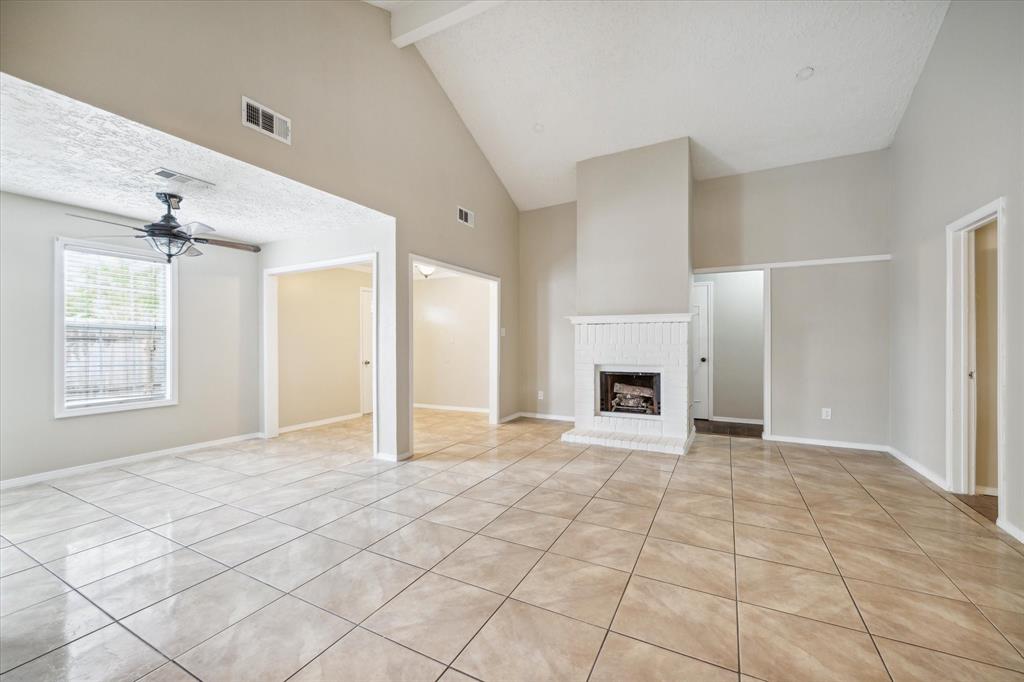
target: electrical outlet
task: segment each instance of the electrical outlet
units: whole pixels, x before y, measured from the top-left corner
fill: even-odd
[[[537,399],[540,400],[544,400],[544,392],[540,390],[538,390],[537,395]]]
[[[821,419],[826,420],[831,420],[831,408],[821,408]]]

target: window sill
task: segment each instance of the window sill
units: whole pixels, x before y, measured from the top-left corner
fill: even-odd
[[[117,403],[106,405],[98,405],[76,408],[67,408],[59,405],[55,410],[55,418],[60,419],[81,416],[139,410],[177,405],[177,398],[169,399],[131,403]]]

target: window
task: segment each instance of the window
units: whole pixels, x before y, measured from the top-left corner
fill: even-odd
[[[56,417],[62,417],[176,404],[175,369],[174,290],[175,265],[166,263],[157,256],[132,249],[61,239],[57,243],[56,276]]]

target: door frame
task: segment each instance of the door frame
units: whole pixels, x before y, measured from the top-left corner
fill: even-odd
[[[410,252],[408,256],[407,278],[408,282],[408,382],[409,390],[408,413],[410,453],[414,453],[414,358],[414,268],[417,263],[430,265],[486,280],[489,284],[489,339],[488,422],[493,426],[500,422],[499,408],[501,373],[501,282],[501,277],[478,271],[458,265],[419,255]]]
[[[263,294],[262,327],[262,347],[263,431],[262,438],[274,438],[280,434],[279,419],[279,361],[278,338],[278,275],[337,268],[358,263],[370,262],[374,309],[379,312],[379,276],[377,251],[361,254],[332,259],[264,269],[262,275]],[[379,452],[379,404],[378,385],[380,369],[378,361],[380,316],[374,315],[372,344],[373,348],[372,417],[373,453]]]
[[[964,494],[975,494],[976,448],[975,384],[967,379],[974,357],[973,325],[974,313],[973,251],[974,231],[995,220],[997,233],[997,334],[996,377],[998,522],[1005,517],[1007,485],[1005,475],[1006,441],[1006,425],[1005,410],[1007,382],[1006,361],[1006,311],[1005,290],[1006,240],[1005,197],[1001,197],[946,225],[946,363],[945,372],[946,424],[946,477],[949,491]]]
[[[374,333],[373,328],[376,315],[373,287],[359,287],[360,297],[360,327],[359,331],[360,337],[360,369],[359,373],[360,381],[360,411],[361,415],[372,413],[374,404],[373,395],[373,378],[376,374]],[[370,332],[371,336],[370,343],[370,357],[364,356],[363,339],[366,330],[366,322],[362,309],[363,293],[370,293]],[[364,404],[363,398],[366,391],[365,381],[362,366],[368,360],[372,366],[369,404]]]
[[[714,289],[713,282],[694,282],[693,287],[701,286],[707,288],[707,312],[706,310],[708,331],[708,350],[707,354],[708,376],[707,403],[707,420],[714,419],[714,400],[713,396],[714,388],[714,318],[713,311]],[[700,330],[698,325],[697,334],[697,342],[699,347],[699,342]]]

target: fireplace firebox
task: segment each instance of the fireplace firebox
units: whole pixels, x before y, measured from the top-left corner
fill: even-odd
[[[599,371],[599,410],[603,413],[637,414],[644,415],[661,415],[660,373],[648,372]]]

